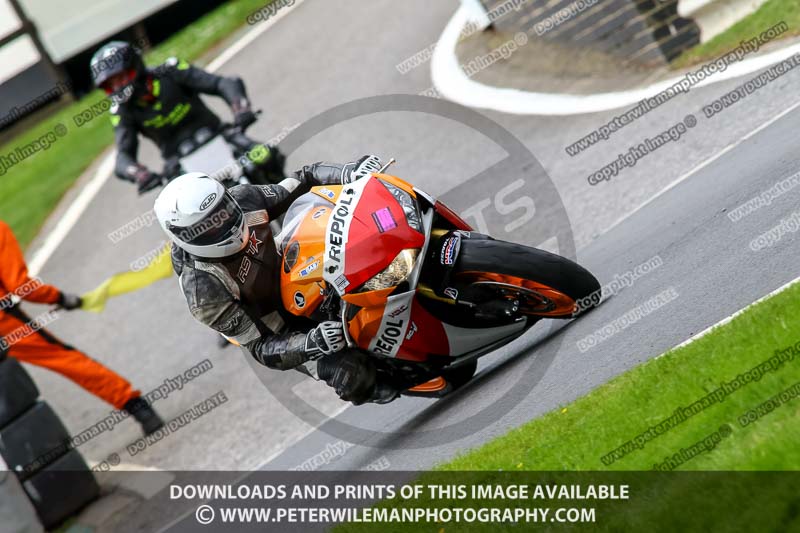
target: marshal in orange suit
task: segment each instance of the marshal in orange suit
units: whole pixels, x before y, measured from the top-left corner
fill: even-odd
[[[6,348],[9,355],[23,362],[39,366],[61,374],[116,408],[129,412],[141,424],[145,434],[151,434],[164,424],[152,408],[131,385],[127,380],[83,353],[62,342],[40,326],[42,322],[35,322],[21,310],[12,295],[26,301],[43,304],[55,304],[66,310],[81,308],[81,301],[79,297],[65,293],[36,279],[31,279],[20,247],[9,226],[0,220],[0,336],[3,340],[0,344],[0,350]]]

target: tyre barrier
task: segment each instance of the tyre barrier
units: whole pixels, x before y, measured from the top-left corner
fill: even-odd
[[[0,453],[11,470],[16,473],[20,481],[24,481],[48,463],[69,451],[69,444],[70,436],[60,419],[46,403],[37,401],[30,408],[12,422],[0,430]]]
[[[10,358],[3,361],[0,356],[0,429],[5,427],[34,404],[39,395],[39,391],[31,378],[16,359]]]
[[[0,521],[2,533],[41,533],[43,529],[41,524],[37,517],[35,510],[15,475],[9,471],[0,457]]]
[[[45,528],[49,530],[54,528],[98,497],[100,489],[91,471],[80,454],[77,450],[71,450],[24,482],[23,486],[41,521]]]
[[[47,403],[38,400],[39,391],[32,379],[17,360],[0,351],[0,457],[17,479],[5,480],[3,490],[12,491],[14,484],[20,483],[37,514],[40,522],[48,530],[54,528],[98,497],[99,488],[93,474],[78,451],[70,448],[70,436],[63,423]],[[36,531],[38,526],[18,531]],[[0,477],[10,477],[7,472],[0,472]]]

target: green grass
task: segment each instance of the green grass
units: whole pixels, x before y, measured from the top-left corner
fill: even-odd
[[[759,35],[767,29],[781,22],[785,22],[789,27],[789,31],[779,37],[784,38],[800,34],[800,0],[769,0],[754,13],[742,20],[707,42],[699,45],[687,51],[672,63],[672,68],[681,68],[715,59],[735,48],[743,41],[751,39]]]
[[[48,150],[39,152],[12,167],[0,179],[0,216],[9,223],[23,246],[29,244],[45,220],[65,193],[82,173],[113,140],[113,131],[106,114],[98,117],[78,128],[71,118],[105,97],[100,91],[94,91],[79,101],[64,107],[0,148],[0,154],[6,155],[14,151],[16,147],[29,144],[54,128],[58,123],[66,126],[69,133],[56,141]],[[270,0],[232,0],[204,16],[160,44],[146,55],[147,64],[156,64],[173,55],[193,61],[246,23],[247,15],[268,4]]]
[[[739,416],[800,381],[800,355],[744,386],[608,466],[600,458],[674,413],[676,408],[689,406],[720,386],[772,357],[775,352],[800,342],[800,284],[761,303],[696,342],[649,361],[617,377],[583,397],[526,424],[423,475],[417,483],[529,483],[533,480],[568,483],[586,482],[605,483],[615,480],[632,484],[638,497],[628,502],[603,504],[593,531],[650,530],[655,523],[664,531],[746,531],[744,524],[757,524],[760,531],[800,531],[800,502],[795,479],[777,472],[768,475],[754,471],[800,471],[800,398],[792,399],[744,428],[737,421]],[[712,450],[694,457],[671,473],[649,472],[655,464],[711,434],[726,423],[733,431]],[[426,498],[419,502],[392,500],[379,504],[388,508],[476,505],[460,500],[433,501]],[[505,531],[504,527],[459,524],[444,531]],[[438,525],[391,527],[385,531],[440,531]],[[368,525],[353,524],[340,527],[338,531],[371,531]],[[747,506],[732,512],[731,502],[748,502]],[[593,354],[586,352],[587,363]]]
[[[644,447],[607,466],[599,458],[669,416],[679,407],[686,407],[739,374],[770,358],[775,350],[794,345],[800,338],[800,284],[764,302],[697,341],[628,371],[574,402],[512,431],[504,436],[439,467],[443,471],[478,470],[648,470],[679,449],[694,443],[726,423],[733,427],[733,435],[724,440],[719,447],[684,464],[682,470],[800,470],[800,400],[783,406],[750,426],[740,428],[736,422],[738,416],[800,380],[800,356],[756,382],[749,383],[714,405],[647,443]]]

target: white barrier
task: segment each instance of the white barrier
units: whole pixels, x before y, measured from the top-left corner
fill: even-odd
[[[681,17],[693,19],[701,29],[701,42],[706,42],[722,32],[740,20],[757,10],[767,0],[678,0],[678,13]]]

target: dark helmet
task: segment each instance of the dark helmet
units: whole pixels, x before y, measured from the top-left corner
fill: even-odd
[[[138,50],[128,43],[123,41],[113,41],[104,45],[96,51],[90,62],[90,67],[94,84],[105,91],[117,103],[123,103],[129,101],[135,92],[144,86],[144,81],[146,77],[146,68]]]

